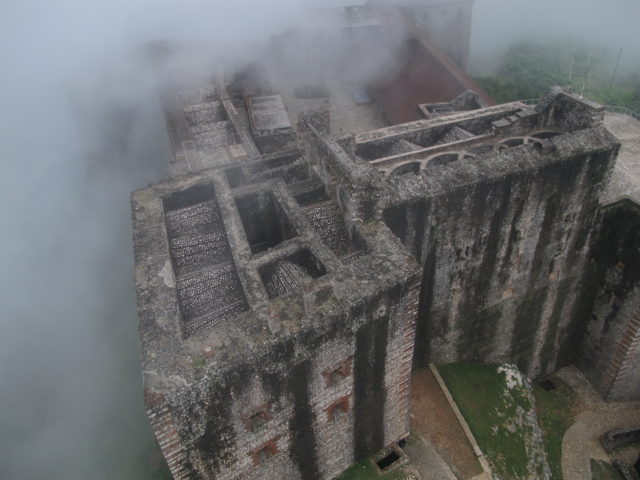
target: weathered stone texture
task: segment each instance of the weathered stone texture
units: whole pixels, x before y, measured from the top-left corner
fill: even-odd
[[[599,206],[599,197],[609,177],[619,146],[617,141],[599,124],[603,108],[556,89],[533,112],[516,103],[385,128],[356,136],[356,155],[363,156],[389,179],[378,207],[382,219],[423,266],[423,275],[415,358],[416,366],[432,362],[514,362],[529,375],[545,374],[574,361],[585,319],[578,319],[574,313],[590,247],[589,240]],[[414,151],[393,151],[393,145],[406,140],[419,147]],[[471,134],[460,140],[444,140],[455,127]],[[398,173],[398,165],[416,166]]]
[[[297,153],[285,152],[157,184],[133,194],[134,237],[145,386],[150,419],[175,478],[253,479],[261,477],[295,479],[331,479],[356,461],[408,435],[409,389],[418,300],[419,274],[416,263],[382,224],[353,221],[341,210],[336,191],[350,206],[363,184],[357,171],[350,176],[338,175],[338,168],[348,168],[348,161],[323,163],[326,179],[337,179],[334,184],[324,185]],[[300,176],[289,179],[287,168],[293,163],[301,164]],[[222,267],[232,273],[219,282],[215,279]]]
[[[602,208],[599,223],[599,233],[594,243],[591,276],[585,284],[583,299],[585,303],[584,315],[590,315],[590,321],[584,337],[579,365],[594,385],[608,401],[637,400],[640,395],[640,254],[640,207],[632,200],[624,200]]]
[[[628,398],[638,388],[640,345],[638,238],[640,213],[625,203],[602,211],[599,230],[595,229],[601,195],[612,169],[620,144],[601,124],[602,108],[555,88],[535,110],[517,102],[475,110],[453,111],[449,114],[353,135],[327,136],[330,117],[299,114],[301,137],[287,130],[290,142],[270,144],[268,155],[258,138],[279,135],[291,127],[282,97],[273,94],[260,112],[239,112],[243,105],[222,86],[182,96],[183,117],[169,118],[177,164],[192,172],[133,193],[134,247],[146,403],[150,419],[175,479],[331,479],[355,462],[409,435],[409,391],[412,366],[454,362],[515,363],[530,376],[545,374],[574,361],[585,329],[583,366],[610,398]],[[211,128],[223,120],[232,131],[231,144],[211,145]],[[195,169],[184,150],[192,149],[201,161]],[[220,156],[206,166],[202,159],[213,154]],[[632,225],[622,224],[627,215],[634,219]]]
[[[604,132],[575,134],[573,138],[554,137],[558,153],[547,157],[530,147],[516,147],[499,156],[471,165],[459,164],[432,172],[440,177],[439,192],[426,186],[424,198],[391,205],[385,211],[385,221],[424,266],[416,357],[417,364],[432,362],[447,363],[457,361],[514,362],[531,375],[555,370],[560,347],[570,340],[567,336],[572,327],[567,321],[575,300],[577,284],[583,273],[588,236],[597,212],[598,195],[615,154],[615,144]],[[608,151],[593,153],[589,147],[589,136],[594,150],[602,141],[611,143]],[[456,179],[469,178],[471,173],[481,180],[462,184]]]
[[[158,413],[161,421],[152,421],[162,445],[176,478],[247,478],[256,478],[268,472],[270,478],[332,478],[357,460],[409,434],[408,387],[410,375],[414,324],[405,322],[416,311],[417,285],[409,290],[401,285],[351,308],[338,309],[342,313],[292,337],[278,339],[264,353],[251,357],[244,355],[224,371],[219,371],[211,364],[200,372],[204,377],[163,396],[168,402],[149,410]],[[191,465],[200,473],[195,476],[177,477]],[[173,422],[167,419],[170,410]]]

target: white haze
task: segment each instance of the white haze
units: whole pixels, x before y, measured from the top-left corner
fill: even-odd
[[[149,478],[148,459],[152,438],[142,406],[129,210],[129,192],[165,175],[167,140],[154,89],[158,80],[147,66],[142,53],[144,42],[158,38],[188,42],[205,42],[210,46],[207,55],[191,63],[206,63],[243,55],[270,33],[286,27],[300,14],[301,2],[293,0],[220,2],[151,0],[71,1],[3,1],[0,5],[0,142],[2,211],[0,333],[0,479],[128,480]]]
[[[168,145],[164,125],[155,94],[156,80],[142,54],[142,46],[149,40],[162,39],[203,43],[209,47],[182,65],[185,71],[197,65],[211,66],[223,61],[248,61],[267,35],[295,23],[307,3],[299,0],[209,0],[113,0],[100,2],[85,0],[3,0],[0,4],[0,197],[1,203],[0,280],[0,479],[120,480],[150,479],[147,456],[153,441],[142,406],[128,193],[164,176]],[[501,50],[522,33],[549,36],[570,25],[572,32],[590,39],[591,28],[606,19],[597,38],[612,39],[612,44],[624,43],[637,4],[636,0],[606,2],[564,1],[477,0],[474,12],[473,56]],[[570,16],[576,9],[588,12],[582,21]],[[616,2],[625,14],[607,14]],[[346,2],[335,0],[314,4],[322,7]]]
[[[591,46],[608,48],[612,53],[612,63],[614,63],[619,49],[623,49],[621,69],[640,71],[640,2],[636,0],[475,0],[474,7],[471,41],[471,55],[470,68],[474,74],[491,74],[501,54],[517,40],[531,40],[541,42],[560,42],[570,40]]]

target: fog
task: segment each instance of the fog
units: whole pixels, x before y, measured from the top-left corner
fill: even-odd
[[[144,59],[143,44],[156,38],[208,44],[207,55],[185,62],[184,68],[241,56],[268,34],[289,25],[300,12],[300,2],[285,0],[270,3],[243,0],[222,4],[200,1],[113,1],[109,2],[6,0],[0,5],[0,107],[0,157],[2,161],[2,253],[0,319],[0,479],[153,479],[149,459],[154,443],[143,409],[135,300],[128,192],[164,176],[168,145],[155,90],[159,78]]]
[[[630,70],[640,70],[640,29],[638,23],[640,16],[640,2],[634,0],[475,0],[471,38],[470,69],[472,73],[481,75],[492,74],[501,54],[516,41],[523,40],[542,42],[559,42],[570,41],[611,50],[613,63],[620,47],[624,49],[620,67]]]
[[[278,32],[302,19],[305,2],[294,0],[224,2],[215,0],[112,0],[108,2],[5,0],[0,4],[0,128],[2,249],[0,320],[0,479],[152,479],[149,457],[156,448],[143,410],[132,257],[129,192],[165,176],[168,144],[155,91],[163,76],[150,66],[143,53],[145,42],[162,39],[207,46],[179,66],[183,71],[251,60],[252,54],[270,33]],[[520,36],[546,38],[563,33],[617,47],[640,46],[634,22],[640,17],[637,0],[573,1],[476,0],[472,41],[472,66],[488,62]],[[351,3],[335,0],[315,3],[323,6]]]

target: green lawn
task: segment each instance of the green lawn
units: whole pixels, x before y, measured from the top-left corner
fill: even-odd
[[[505,377],[498,373],[495,365],[475,365],[453,364],[438,367],[439,371],[474,435],[481,449],[501,478],[520,478],[526,475],[527,457],[523,437],[526,432],[511,431],[501,427],[509,417],[513,416],[516,408],[520,407],[526,410],[532,407],[526,395],[518,395],[517,388],[509,405],[499,393],[505,389]],[[570,388],[558,380],[554,380],[557,389],[546,391],[534,383],[533,392],[537,417],[543,433],[543,445],[553,480],[562,480],[561,457],[562,440],[565,432],[573,424],[576,399]]]
[[[531,427],[521,425],[518,419],[518,412],[529,411],[532,406],[524,388],[518,387],[506,390],[506,376],[498,371],[498,365],[452,364],[437,367],[439,371],[471,430],[479,446],[489,461],[494,472],[498,477],[508,479],[529,477],[528,467],[529,461],[525,445],[525,437],[531,433]]]
[[[348,469],[341,475],[333,480],[406,480],[404,479],[415,478],[408,474],[402,468],[395,469],[391,471],[380,474],[377,469],[370,460],[365,460]]]
[[[576,400],[570,388],[557,380],[553,380],[557,387],[555,390],[546,391],[534,383],[534,394],[538,419],[544,435],[543,440],[553,480],[563,480],[561,465],[561,450],[562,440],[565,432],[574,422],[573,410]]]
[[[353,466],[344,472],[341,476],[337,477],[337,480],[367,480],[371,479],[378,478],[377,472],[374,466],[367,459]]]

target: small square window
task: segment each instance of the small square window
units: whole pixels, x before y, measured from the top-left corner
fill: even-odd
[[[322,374],[325,379],[325,384],[327,388],[338,384],[344,379],[349,377],[352,373],[352,356],[342,362],[338,365],[332,369],[328,369]]]
[[[278,438],[274,438],[256,449],[249,454],[252,458],[255,466],[259,465],[267,461],[273,456],[278,453],[278,448],[277,444]]]
[[[349,412],[349,397],[348,395],[339,399],[333,403],[326,409],[327,413],[327,417],[329,422],[334,422]]]
[[[244,423],[247,429],[251,431],[254,431],[272,419],[271,409],[271,405],[265,404],[259,408],[250,415],[244,419]]]

